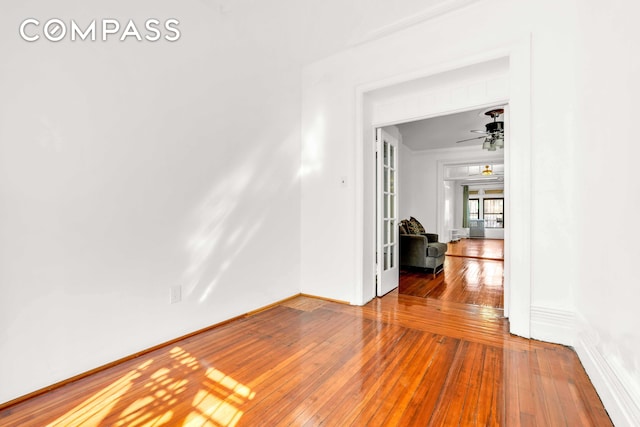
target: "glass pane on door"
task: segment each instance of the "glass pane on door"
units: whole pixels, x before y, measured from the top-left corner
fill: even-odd
[[[383,235],[384,255],[384,271],[395,267],[395,261],[394,257],[396,241],[395,237],[396,229],[396,196],[395,192],[396,168],[396,150],[394,146],[385,141],[383,145],[384,155],[384,162],[382,166],[383,182],[382,195],[383,227],[382,231]]]

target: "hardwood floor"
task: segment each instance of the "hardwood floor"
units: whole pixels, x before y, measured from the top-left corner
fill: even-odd
[[[498,239],[462,239],[458,242],[454,243],[449,243],[447,253],[448,256],[458,256],[470,258],[492,259],[499,260],[504,260],[504,240]]]
[[[462,239],[459,243],[449,243],[443,271],[434,278],[432,274],[426,273],[420,270],[401,270],[399,285],[399,292],[403,294],[459,303],[479,305],[503,309],[504,305],[503,271],[504,267],[504,245],[502,240],[484,240]]]
[[[612,424],[575,353],[570,348],[509,336],[507,323],[499,309],[399,294],[395,291],[361,308],[302,296],[275,305],[270,309],[233,321],[1,411],[1,426],[233,426],[325,425],[330,426],[439,426],[443,425],[572,426],[607,426]]]

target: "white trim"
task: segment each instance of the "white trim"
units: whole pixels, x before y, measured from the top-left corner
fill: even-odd
[[[575,343],[575,314],[571,311],[532,305],[531,308],[531,337],[539,340],[571,346]]]
[[[531,34],[514,44],[510,53],[510,98],[509,102],[510,108],[505,111],[505,137],[511,142],[504,147],[505,181],[505,198],[508,202],[505,207],[505,217],[510,218],[505,229],[505,249],[504,278],[512,285],[505,289],[505,307],[509,307],[510,333],[527,338],[531,337],[531,305],[532,265],[533,261],[531,248],[532,240],[531,226],[532,222],[531,208],[533,204],[531,156]]]
[[[640,393],[632,388],[632,385],[627,382],[628,377],[632,381],[629,374],[609,363],[596,344],[595,340],[589,335],[586,323],[578,336],[575,349],[591,381],[594,385],[613,423],[618,426],[640,426]]]
[[[354,272],[355,283],[353,297],[351,304],[360,306],[366,303],[364,295],[364,252],[366,249],[364,246],[364,141],[363,123],[364,119],[363,109],[364,101],[364,91],[361,91],[356,88],[355,99],[356,97],[355,114],[356,125],[355,134],[356,139],[355,148],[355,175],[354,179],[355,193],[355,208],[354,227],[356,243],[355,246],[355,274]]]
[[[354,298],[351,304],[362,305],[369,301],[365,295],[365,268],[373,268],[365,258],[364,235],[365,226],[372,226],[364,223],[365,214],[364,199],[365,182],[364,169],[365,127],[371,124],[365,124],[365,93],[417,79],[501,58],[506,56],[510,58],[509,74],[510,78],[510,90],[509,101],[512,120],[511,126],[517,126],[517,131],[510,132],[511,145],[519,147],[515,151],[505,146],[505,195],[517,208],[519,217],[516,223],[514,214],[510,212],[510,228],[505,229],[505,246],[510,239],[514,242],[505,247],[505,281],[511,285],[509,292],[505,292],[505,306],[509,308],[510,332],[526,338],[530,338],[531,326],[531,215],[532,198],[531,178],[531,35],[511,42],[502,47],[409,73],[397,75],[379,81],[355,85],[355,192],[355,228],[356,240]]]
[[[630,375],[617,365],[609,362],[602,353],[586,321],[570,311],[538,306],[531,306],[531,334],[534,339],[566,345],[573,346],[583,366],[600,397],[608,413],[615,425],[620,426],[640,426],[640,408],[636,402],[640,402],[640,392],[633,388],[633,384],[629,381]]]
[[[406,73],[391,76],[387,78],[372,82],[363,83],[356,86],[356,94],[364,95],[365,93],[412,81],[463,68],[507,57],[516,49],[522,49],[524,44],[529,51],[529,45],[530,35],[526,39],[526,43],[521,40],[513,43],[512,47],[503,47],[491,49],[475,55],[469,55],[462,58],[444,63],[435,64],[429,67]],[[424,118],[456,113],[455,109],[454,111],[446,111],[436,112]],[[380,123],[379,125],[384,126],[391,125],[395,123]],[[463,111],[468,109],[464,107]],[[363,105],[359,105],[360,109]]]
[[[456,10],[461,9],[474,3],[480,0],[446,0],[413,15],[398,20],[375,30],[369,32],[365,35],[352,40],[347,46],[354,47],[386,36],[420,23],[437,17]]]

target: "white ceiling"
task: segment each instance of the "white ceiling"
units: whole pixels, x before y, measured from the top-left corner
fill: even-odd
[[[403,144],[415,151],[442,148],[451,148],[478,145],[483,143],[483,138],[461,143],[456,143],[456,141],[483,136],[481,134],[473,133],[470,130],[484,130],[487,123],[493,120],[483,113],[492,108],[484,108],[475,110],[426,119],[397,125],[403,139]],[[504,119],[501,116],[499,120]]]

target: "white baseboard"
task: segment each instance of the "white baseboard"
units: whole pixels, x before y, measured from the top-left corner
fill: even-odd
[[[538,340],[560,344],[570,346],[574,345],[576,333],[575,314],[570,311],[544,307],[540,306],[531,306],[531,337]]]
[[[607,360],[597,345],[597,340],[588,332],[592,330],[584,319],[578,317],[571,311],[561,310],[538,306],[531,306],[531,337],[539,340],[566,345],[574,347],[579,358],[614,424],[619,427],[633,427],[640,426],[640,392],[629,382],[631,377],[624,369]]]
[[[595,340],[583,328],[583,332],[578,335],[575,347],[577,353],[591,381],[594,385],[606,409],[614,424],[619,427],[631,426],[640,426],[640,395],[631,384],[627,384],[630,375],[621,368],[609,363],[596,344]]]

